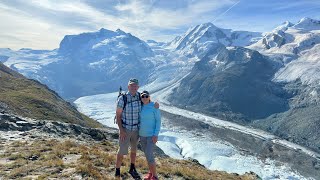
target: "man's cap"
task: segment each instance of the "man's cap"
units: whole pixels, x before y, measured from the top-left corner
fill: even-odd
[[[139,83],[138,79],[134,78],[131,78],[128,83],[128,85],[132,84],[136,84],[139,85]]]

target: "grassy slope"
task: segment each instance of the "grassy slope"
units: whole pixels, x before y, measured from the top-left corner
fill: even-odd
[[[20,74],[12,70],[0,63],[0,107],[4,108],[5,110],[14,114],[35,119],[56,120],[71,123],[79,124],[84,126],[95,127],[102,127],[99,123],[78,112],[72,105],[65,101],[57,94],[46,86],[34,80],[27,79]]]
[[[18,179],[22,178],[45,179],[53,178],[62,179],[113,179],[116,154],[117,150],[117,143],[112,141],[103,141],[79,142],[68,139],[52,139],[45,138],[32,141],[28,140],[16,141],[0,145],[4,150],[3,154],[0,153],[0,177]],[[196,179],[237,180],[249,180],[258,179],[257,175],[251,174],[240,175],[236,174],[229,174],[225,172],[209,170],[198,164],[189,160],[176,160],[169,158],[156,158],[157,164],[157,168],[160,179]],[[147,164],[145,158],[141,151],[138,152],[136,163],[137,169],[142,175],[148,173]],[[129,161],[128,157],[125,157],[121,170],[123,179],[131,179],[128,173]]]

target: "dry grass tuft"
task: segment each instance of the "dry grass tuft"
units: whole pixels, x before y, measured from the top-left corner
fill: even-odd
[[[31,142],[16,142],[10,144],[2,155],[5,158],[10,159],[12,163],[0,166],[0,178],[6,179],[10,178],[15,179],[23,179],[31,177],[36,177],[39,179],[48,179],[52,178],[61,179],[77,179],[81,178],[88,179],[113,179],[117,148],[117,144],[113,141],[91,142],[78,142],[67,139],[60,141],[53,139],[44,139]],[[160,159],[156,159],[157,165],[157,169],[160,179],[241,179],[245,180],[258,179],[253,176],[242,176],[215,171],[208,170],[195,162],[184,160],[176,160],[169,158],[164,158]],[[138,151],[136,162],[136,167],[142,176],[148,172],[148,168],[146,160],[142,152]],[[123,161],[121,170],[122,176],[125,180],[131,176],[127,173],[131,162],[127,155]],[[71,160],[64,164],[64,157],[72,158]]]

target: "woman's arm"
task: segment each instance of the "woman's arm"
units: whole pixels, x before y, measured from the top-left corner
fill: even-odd
[[[154,131],[154,136],[158,136],[160,131],[161,125],[161,114],[159,109],[154,109],[154,113],[156,122],[155,130]]]

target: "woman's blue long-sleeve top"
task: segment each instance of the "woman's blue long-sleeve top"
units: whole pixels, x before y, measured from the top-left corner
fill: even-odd
[[[155,108],[153,102],[151,102],[146,105],[143,105],[142,108],[140,115],[140,122],[139,135],[144,137],[157,136],[159,135],[161,123],[161,117],[160,110]]]

